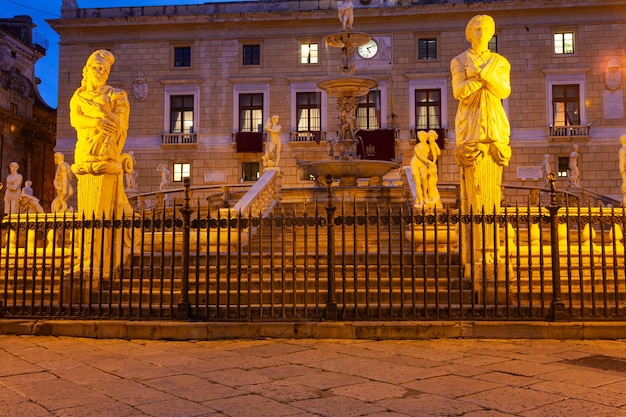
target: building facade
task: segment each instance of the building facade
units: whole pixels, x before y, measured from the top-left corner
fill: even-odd
[[[39,199],[44,208],[48,209],[55,195],[53,182],[55,171],[53,156],[56,137],[56,110],[47,105],[40,96],[37,88],[39,81],[35,76],[35,63],[46,54],[46,39],[33,37],[34,24],[29,16],[16,16],[12,18],[0,19],[0,176],[2,184],[9,173],[8,165],[15,160],[19,165],[19,172],[26,181],[32,181],[33,194]]]
[[[65,5],[60,19],[48,21],[60,36],[59,102],[56,146],[71,163],[76,134],[69,121],[69,99],[80,84],[83,64],[94,49],[111,49],[116,59],[108,84],[127,90],[131,101],[130,129],[125,149],[135,152],[138,192],[158,191],[161,176],[156,167],[167,164],[175,183],[190,175],[192,185],[241,183],[255,180],[262,169],[263,125],[273,114],[280,117],[282,148],[280,163],[283,187],[311,187],[311,178],[298,167],[298,161],[328,158],[337,135],[339,112],[336,103],[317,87],[317,82],[341,75],[341,52],[326,45],[325,36],[342,31],[335,0],[263,0],[252,2],[213,3],[197,5],[84,9]],[[406,166],[412,156],[416,129],[438,129],[443,150],[439,162],[439,182],[459,182],[459,169],[454,162],[456,100],[452,96],[450,60],[470,46],[465,37],[466,23],[476,14],[489,14],[494,18],[497,30],[490,47],[511,62],[511,96],[504,102],[511,124],[512,160],[504,172],[503,184],[541,187],[543,158],[558,175],[557,188],[568,188],[568,163],[573,146],[577,144],[581,186],[600,194],[621,197],[622,180],[618,163],[619,137],[626,132],[622,67],[626,62],[626,4],[620,0],[555,0],[549,1],[509,0],[478,1],[462,0],[354,0],[354,31],[370,34],[372,42],[356,51],[355,74],[376,79],[379,86],[361,99],[357,112],[359,127],[374,140],[360,149],[363,158],[400,158]]]

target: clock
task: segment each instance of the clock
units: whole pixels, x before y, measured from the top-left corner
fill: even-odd
[[[358,47],[357,51],[359,55],[363,58],[368,59],[372,58],[377,54],[378,50],[378,46],[377,42],[373,39],[370,39],[369,42],[364,45]]]

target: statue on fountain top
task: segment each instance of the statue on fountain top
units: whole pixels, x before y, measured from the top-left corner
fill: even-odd
[[[343,3],[338,6],[338,15],[339,19],[342,24],[342,28],[343,32],[350,32],[353,30],[354,12],[353,14],[354,5],[352,0],[344,0]]]

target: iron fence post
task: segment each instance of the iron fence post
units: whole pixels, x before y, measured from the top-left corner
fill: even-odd
[[[550,320],[555,321],[565,320],[565,306],[561,298],[560,261],[558,227],[558,212],[560,208],[557,197],[556,186],[556,173],[549,173],[548,178],[550,185],[550,204],[548,208],[550,215],[550,231],[551,247],[552,269],[552,288],[553,292],[551,304],[551,311]]]
[[[325,315],[325,320],[337,320],[338,315],[337,308],[335,274],[335,250],[334,227],[334,215],[336,208],[333,203],[332,188],[332,183],[333,179],[332,175],[327,175],[328,203],[326,208],[327,214],[327,266],[328,276],[327,289],[328,291],[326,304]]]
[[[189,301],[189,275],[190,253],[190,217],[191,213],[190,202],[190,177],[184,177],[185,196],[184,205],[180,210],[183,216],[183,232],[182,265],[181,290],[181,299],[178,305],[177,312],[177,318],[181,320],[186,320],[190,318],[191,314],[191,305]]]

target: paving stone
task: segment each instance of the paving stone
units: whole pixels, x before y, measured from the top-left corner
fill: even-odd
[[[469,395],[462,398],[463,401],[472,403],[480,406],[486,409],[491,409],[514,414],[538,408],[545,405],[563,401],[566,397],[549,393],[522,388],[503,387],[496,389]]]
[[[557,403],[549,404],[527,412],[519,414],[524,417],[547,417],[556,416],[579,417],[622,417],[626,416],[626,410],[595,403],[578,400],[565,400]]]
[[[410,416],[431,416],[435,417],[464,415],[470,412],[484,409],[475,404],[430,394],[418,394],[399,399],[389,399],[377,402],[376,404],[393,411],[404,413]]]
[[[246,395],[246,396],[216,400],[205,403],[210,407],[218,410],[231,417],[269,417],[292,416],[302,412],[302,409],[285,404],[255,394]]]
[[[295,402],[291,404],[296,407],[304,409],[312,413],[328,417],[353,417],[367,415],[372,413],[384,411],[386,408],[349,398],[338,396],[329,397]]]
[[[452,375],[430,378],[404,384],[403,386],[409,388],[419,391],[425,392],[451,398],[456,398],[475,393],[492,390],[504,386],[500,384],[463,377]]]

